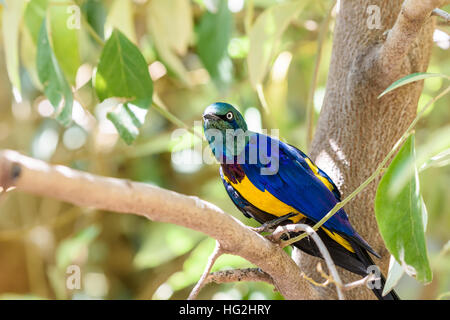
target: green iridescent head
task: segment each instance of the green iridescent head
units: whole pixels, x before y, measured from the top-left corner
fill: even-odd
[[[227,156],[233,156],[239,154],[242,150],[247,140],[247,125],[243,117],[238,110],[228,103],[217,102],[208,106],[203,113],[204,125],[204,133],[216,158],[220,158],[220,154],[218,157],[217,151],[220,152]]]
[[[238,110],[231,105],[227,103],[220,102],[216,102],[216,103],[209,105],[205,110],[203,114],[204,123],[204,127],[205,131],[208,129],[217,129],[223,131],[230,129],[235,129],[233,130],[241,129],[246,132],[247,128],[247,125],[243,117]]]

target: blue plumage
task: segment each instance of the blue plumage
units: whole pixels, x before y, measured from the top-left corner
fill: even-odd
[[[268,149],[266,154],[270,158],[272,162],[267,164],[260,163],[263,157],[257,157],[257,163],[252,164],[245,160],[241,166],[245,174],[248,178],[256,187],[262,191],[266,190],[283,202],[293,207],[313,221],[318,222],[337,204],[340,199],[320,180],[316,176],[305,160],[307,158],[305,154],[299,150],[285,143],[262,134],[257,133],[253,133],[246,146],[246,155],[254,154],[254,147],[259,153],[260,144],[266,145]],[[344,209],[341,209],[323,224],[329,231],[334,231],[348,236],[356,238],[363,246],[374,254],[378,256],[362,237],[354,230],[349,221]],[[270,175],[265,175],[261,174],[261,168],[270,166],[278,161],[277,173]],[[271,154],[270,146],[278,145],[278,154]],[[326,174],[322,172],[328,181],[332,181]],[[333,182],[334,189],[337,189]],[[269,161],[262,161],[264,163]]]
[[[316,166],[302,151],[286,143],[265,135],[249,131],[241,114],[231,105],[224,103],[216,103],[206,109],[203,116],[205,120],[205,135],[217,159],[221,164],[220,174],[226,190],[232,201],[245,216],[254,218],[261,223],[269,222],[290,213],[297,213],[298,221],[312,225],[322,219],[341,199],[339,190],[327,174]],[[367,251],[380,257],[362,237],[353,228],[344,209],[341,209],[328,219],[317,232],[327,247],[334,262],[345,269],[360,275],[367,275],[367,267],[374,264]],[[310,255],[322,257],[315,243],[307,237],[293,244]],[[231,146],[224,139],[220,141],[217,131],[224,136],[235,138],[239,130],[246,134],[241,142]],[[372,289],[379,299],[399,299],[393,291],[385,297],[381,296],[382,289]],[[380,280],[384,283],[384,277]]]

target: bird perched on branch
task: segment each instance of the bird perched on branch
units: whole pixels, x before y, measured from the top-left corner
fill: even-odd
[[[209,105],[203,113],[205,135],[216,158],[221,163],[220,174],[226,190],[232,201],[246,217],[255,219],[262,224],[269,224],[273,222],[290,223],[304,223],[312,226],[324,217],[341,199],[339,190],[327,174],[315,165],[312,160],[297,148],[269,136],[249,131],[244,118],[232,105],[220,102]],[[369,253],[381,258],[362,237],[353,228],[344,209],[340,209],[316,231],[326,246],[335,264],[361,276],[368,276],[370,267],[374,265]],[[314,241],[307,237],[292,244],[307,254],[322,258],[320,251]],[[384,297],[382,295],[385,279],[380,273],[381,286],[375,286],[373,290],[378,299],[395,300],[399,298],[393,290]]]

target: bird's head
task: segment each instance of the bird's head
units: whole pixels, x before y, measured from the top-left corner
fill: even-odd
[[[205,110],[203,114],[204,123],[204,127],[205,131],[209,129],[216,129],[224,132],[228,129],[236,130],[241,129],[246,132],[247,128],[247,125],[243,117],[237,109],[230,104],[222,102],[217,102],[208,106]]]
[[[247,125],[243,117],[237,109],[228,103],[217,102],[208,106],[203,113],[205,136],[209,143],[214,153],[218,158],[216,151],[223,151],[224,155],[231,156],[236,155],[241,151],[243,147],[242,143],[247,141],[245,134],[247,131]],[[241,140],[236,137],[243,133],[244,140]],[[218,141],[220,137],[222,141]]]

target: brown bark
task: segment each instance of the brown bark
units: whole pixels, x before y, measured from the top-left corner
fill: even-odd
[[[224,212],[212,204],[195,197],[183,195],[178,193],[146,184],[120,179],[99,176],[79,171],[63,166],[50,165],[42,161],[24,156],[15,151],[3,150],[0,154],[0,190],[7,190],[13,188],[23,192],[56,198],[83,207],[89,207],[121,213],[142,215],[151,220],[176,224],[202,232],[218,241],[222,252],[241,256],[261,268],[272,277],[274,283],[280,292],[288,299],[306,299],[315,297],[315,293],[303,277],[298,267],[290,257],[283,251],[281,247],[255,232],[230,215]]]
[[[374,170],[404,132],[416,114],[418,100],[422,90],[423,82],[416,82],[396,90],[380,99],[376,98],[392,82],[410,73],[426,71],[429,61],[432,47],[433,21],[429,16],[434,7],[440,5],[441,1],[405,1],[402,9],[402,1],[370,0],[342,0],[335,28],[331,63],[324,102],[311,148],[313,158],[318,166],[325,170],[337,184],[344,198],[361,184]],[[355,229],[383,256],[381,260],[374,258],[375,263],[381,267],[382,271],[386,276],[389,259],[389,254],[378,231],[374,213],[374,200],[379,177],[352,201],[345,208]],[[295,252],[295,259],[306,274],[316,274],[316,258]],[[379,5],[381,16],[381,29],[369,29],[367,25],[368,14],[366,12],[368,5]],[[372,299],[376,297],[367,289],[362,287],[346,293],[347,299]],[[336,298],[335,290],[318,288],[322,298]],[[343,283],[353,281],[358,278],[341,269]],[[383,33],[391,28],[387,36]]]

